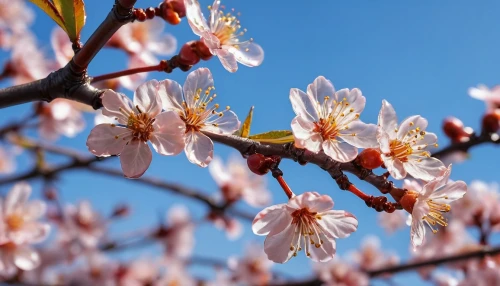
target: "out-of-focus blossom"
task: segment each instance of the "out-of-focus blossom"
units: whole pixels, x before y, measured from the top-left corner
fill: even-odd
[[[86,261],[75,270],[64,276],[62,278],[64,285],[93,285],[112,286],[116,285],[115,278],[118,268],[118,264],[110,259],[102,253],[96,252],[86,253],[84,257]]]
[[[65,213],[63,215],[63,220],[59,228],[60,240],[67,242],[78,242],[79,245],[85,249],[95,249],[105,233],[106,227],[106,222],[98,213],[94,211],[89,201],[80,201],[77,206],[70,205],[65,209]],[[69,243],[68,247],[78,247]]]
[[[443,272],[439,272],[432,275],[432,280],[435,284],[437,286],[456,286],[459,284],[459,280],[455,277],[452,276],[448,273]]]
[[[210,105],[217,95],[211,91],[215,90],[214,83],[210,70],[206,68],[201,68],[194,71],[189,74],[183,87],[176,82],[168,79],[160,82],[159,90],[158,92],[162,100],[164,110],[171,111],[175,111],[181,118],[185,127],[185,146],[184,150],[189,161],[202,167],[206,167],[213,160],[213,143],[211,139],[201,132],[206,132],[225,135],[230,135],[237,131],[241,123],[234,112],[230,111],[229,105],[222,111],[218,111],[219,104]]]
[[[114,124],[118,123],[115,119],[115,118],[103,115],[102,111],[100,108],[98,111],[97,109],[94,119],[94,123],[95,125],[104,124]]]
[[[464,280],[460,281],[459,286],[467,286],[471,285],[478,286],[485,286],[500,285],[500,273],[499,269],[500,265],[497,264],[491,261],[484,263],[474,263],[476,267],[467,269],[467,274]]]
[[[142,176],[149,166],[152,160],[152,154],[147,142],[150,141],[157,152],[163,155],[176,155],[184,148],[185,125],[177,113],[171,111],[161,112],[161,100],[158,95],[159,83],[154,79],[139,86],[135,93],[133,102],[124,95],[110,90],[105,91],[102,97],[103,109],[102,113],[106,116],[115,117],[119,124],[101,124],[94,127],[87,140],[87,146],[90,152],[97,156],[119,155],[122,169],[126,177],[135,178]]]
[[[8,174],[12,173],[15,169],[16,168],[15,159],[13,155],[11,153],[1,146],[0,147],[0,174]]]
[[[351,265],[336,258],[325,263],[317,263],[313,265],[313,269],[317,274],[320,280],[322,280],[326,286],[369,286],[369,277],[365,273],[360,271],[356,269]]]
[[[138,73],[127,76],[119,77],[118,80],[119,86],[122,86],[130,90],[134,90],[138,88],[146,79],[148,75],[148,73],[141,72],[143,73]],[[148,54],[140,53],[142,54],[134,54],[129,57],[128,69],[133,69],[148,66],[155,65],[159,62],[153,57]]]
[[[166,285],[175,285],[190,286],[194,286],[199,285],[195,279],[188,273],[186,268],[184,264],[181,260],[173,260],[166,258],[163,263],[166,267],[165,274],[160,279],[157,286]]]
[[[481,100],[485,102],[487,107],[487,112],[500,112],[500,85],[495,86],[491,89],[484,85],[479,85],[476,87],[471,87],[468,91],[470,96],[477,99]]]
[[[380,246],[380,241],[378,237],[372,236],[364,238],[361,248],[351,254],[352,260],[358,265],[360,269],[367,270],[375,270],[380,268],[393,266],[399,264],[399,257],[393,254],[388,254],[383,252]]]
[[[395,232],[397,230],[402,228],[406,226],[407,215],[405,215],[405,213],[401,211],[396,211],[392,213],[382,212],[378,214],[378,223],[384,228],[387,233],[391,234]]]
[[[170,285],[168,284],[159,284],[158,280],[160,277],[160,264],[159,260],[142,258],[134,261],[127,266],[124,274],[120,276],[119,282],[118,284],[122,286],[131,286],[154,285]]]
[[[321,195],[315,192],[307,192],[298,196],[294,196],[285,204],[274,205],[263,210],[256,216],[252,224],[253,232],[258,235],[267,235],[264,245],[264,249],[270,260],[279,263],[285,263],[303,249],[306,255],[314,261],[324,262],[332,259],[336,252],[336,243],[335,239],[348,237],[353,232],[357,229],[358,221],[353,215],[345,211],[332,210],[334,203],[332,199],[326,195]]]
[[[468,186],[462,181],[458,181],[449,183],[448,181],[451,171],[451,164],[442,175],[432,180],[426,184],[419,190],[409,190],[403,197],[400,202],[404,209],[412,215],[411,230],[411,242],[414,249],[422,244],[425,237],[425,224],[431,229],[433,233],[437,233],[437,225],[446,226],[448,225],[446,218],[441,214],[444,212],[449,212],[451,209],[450,203],[461,198],[465,195]]]
[[[25,32],[33,21],[34,15],[33,11],[27,6],[26,7],[25,1],[19,0],[15,1],[5,0],[0,0],[0,30],[7,29],[15,33],[21,33]]]
[[[196,0],[185,0],[186,14],[189,24],[196,35],[200,36],[202,41],[210,51],[214,55],[218,56],[225,69],[231,72],[236,72],[238,68],[237,62],[250,67],[259,66],[262,62],[264,58],[264,53],[261,47],[253,42],[253,39],[247,40],[242,39],[247,29],[241,29],[241,25],[236,16],[229,13],[224,13],[220,5],[220,1],[216,0],[210,8],[210,16],[208,22],[201,11],[199,2]]]
[[[213,212],[207,216],[207,219],[213,223],[215,227],[226,232],[227,238],[231,240],[235,240],[241,237],[243,232],[243,228],[241,224],[238,220],[231,217]]]
[[[194,224],[190,217],[188,209],[183,206],[174,206],[168,211],[167,218],[167,230],[166,234],[160,237],[161,240],[165,246],[167,256],[173,259],[177,258],[187,258],[191,255],[194,245],[194,230],[195,232]]]
[[[263,176],[259,176],[250,171],[245,161],[233,155],[228,161],[227,166],[224,166],[222,161],[219,157],[215,157],[209,166],[210,173],[219,187],[226,202],[230,203],[242,199],[252,206],[264,206],[269,204],[271,200],[271,195],[268,189],[267,189],[265,180]]]
[[[269,285],[272,278],[272,274],[270,270],[273,264],[272,262],[267,259],[267,256],[261,247],[252,243],[247,249],[245,253],[245,256],[239,259],[234,257],[230,258],[228,262],[230,268],[234,274],[234,280],[251,285],[259,286],[260,285]]]
[[[13,78],[14,85],[19,85],[43,78],[47,76],[53,63],[46,59],[41,50],[37,45],[34,37],[30,35],[26,35],[16,40],[13,46],[11,57],[9,62],[7,62],[4,73]]]
[[[452,164],[459,163],[461,163],[465,161],[469,158],[469,154],[467,152],[459,151],[456,151],[452,152],[443,156],[440,160],[442,161],[445,166]]]
[[[40,103],[37,107],[37,113],[38,113],[40,122],[39,127],[39,132],[42,137],[48,140],[56,140],[61,135],[69,137],[74,137],[85,128],[85,121],[81,112],[70,100],[62,99],[57,99],[48,104]]]
[[[292,88],[290,92],[290,101],[297,116],[293,120],[291,125],[295,139],[295,145],[300,148],[305,148],[312,152],[317,153],[322,150],[333,159],[340,162],[348,162],[354,160],[358,153],[358,148],[366,148],[378,146],[376,138],[377,125],[371,124],[366,124],[359,120],[360,113],[364,110],[366,100],[359,89],[342,89],[336,92],[331,82],[322,76],[318,76],[309,86],[306,93],[296,88]]]
[[[57,26],[53,30],[51,36],[51,43],[55,56],[58,67],[61,68],[65,66],[72,58],[74,56],[74,52],[72,46],[72,44],[68,36],[65,31],[61,28]]]
[[[32,248],[31,244],[40,242],[46,238],[50,229],[48,224],[36,221],[45,214],[46,208],[45,204],[41,201],[27,201],[31,193],[31,187],[27,184],[23,182],[16,184],[11,190],[5,198],[0,200],[0,276],[4,276],[8,277],[14,274],[18,268],[25,271],[29,271],[34,269],[40,265],[40,257],[37,251]]]
[[[402,179],[406,177],[407,173],[416,178],[428,181],[433,179],[438,176],[444,171],[445,167],[441,161],[430,156],[427,148],[431,146],[437,146],[437,137],[434,133],[426,132],[428,123],[426,119],[418,115],[411,116],[407,118],[398,126],[397,116],[395,110],[389,102],[383,100],[378,120],[379,128],[377,134],[377,138],[380,145],[380,149],[383,154],[382,158],[387,169],[395,179]]]

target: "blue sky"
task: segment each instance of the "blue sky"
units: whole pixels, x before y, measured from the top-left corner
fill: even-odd
[[[243,1],[222,1],[227,7],[242,12],[241,22],[248,30],[247,34],[263,47],[266,55],[263,64],[256,68],[240,67],[237,73],[231,74],[224,70],[216,58],[195,67],[209,67],[213,74],[220,105],[228,105],[243,119],[251,105],[255,107],[252,134],[275,129],[289,129],[294,114],[288,98],[290,88],[296,87],[304,90],[317,76],[322,75],[331,80],[336,88],[360,88],[367,100],[367,105],[361,117],[362,121],[375,123],[383,98],[393,104],[400,120],[418,113],[430,121],[429,130],[438,134],[440,146],[445,146],[448,142],[440,130],[442,119],[450,115],[458,116],[468,126],[478,129],[485,104],[467,96],[467,89],[480,83],[490,86],[498,84],[499,50],[500,45],[498,12],[500,8],[499,1],[375,1]],[[88,197],[98,209],[108,213],[115,202],[130,203],[133,207],[131,217],[112,226],[112,233],[118,236],[124,232],[153,225],[157,222],[159,213],[165,212],[171,205],[181,203],[187,205],[195,217],[203,216],[205,210],[203,205],[128,181],[109,178],[84,171],[71,171],[62,175],[57,185],[62,192],[65,201],[72,202]],[[335,208],[348,210],[357,216],[360,221],[358,231],[349,238],[338,241],[338,253],[342,255],[358,246],[366,235],[373,234],[383,236],[382,245],[400,254],[405,260],[408,256],[409,242],[409,228],[388,237],[376,223],[376,212],[349,193],[340,191],[329,175],[313,165],[302,166],[286,161],[281,165],[286,179],[296,194],[312,190],[331,195],[336,203]],[[147,176],[153,176],[199,188],[210,194],[216,193],[216,187],[207,170],[190,164],[183,154],[175,157],[161,157],[155,154]],[[224,234],[208,225],[202,226],[197,233],[196,253],[211,257],[223,258],[240,253],[247,241],[264,241],[253,235],[249,224],[245,223],[243,238],[232,243],[227,241]],[[498,179],[498,151],[492,146],[482,146],[471,151],[471,158],[466,163],[454,165],[451,178],[468,182],[476,178],[489,182]],[[124,69],[126,63],[125,55],[115,50],[102,50],[90,67],[90,76]],[[87,22],[81,39],[86,40],[110,9],[113,1],[87,1]],[[36,9],[36,20],[33,28],[43,50],[52,58],[49,38],[54,24]],[[309,262],[305,257],[297,257],[285,265],[278,265],[274,269],[297,276],[310,274]],[[179,26],[167,26],[165,30],[177,37],[179,45],[197,39],[184,19]],[[58,144],[86,151],[85,142],[92,124],[92,115],[87,115],[88,128],[75,138],[62,138]],[[2,110],[2,123],[21,116],[32,107],[25,105]],[[187,74],[176,69],[172,74],[153,73],[148,77],[160,80],[170,78],[183,83]],[[268,179],[274,203],[284,203],[286,198],[275,181]],[[395,279],[408,285],[418,285],[417,275],[398,275]],[[368,193],[377,195],[377,189],[352,178],[359,188]],[[225,158],[233,151],[224,146],[216,145],[214,153]],[[137,7],[157,6],[157,1],[139,0]],[[31,158],[21,155],[19,163],[21,169],[26,169]],[[121,255],[127,258],[137,257],[138,251],[132,251]],[[119,160],[113,159],[107,165],[119,168]],[[144,253],[152,255],[156,249],[144,249]],[[0,53],[0,62],[6,60],[6,53]],[[255,214],[260,210],[242,206]],[[202,0],[202,6],[208,6],[212,3]],[[196,268],[195,273],[208,273]],[[133,92],[125,91],[131,97]],[[2,87],[9,83],[1,82]]]

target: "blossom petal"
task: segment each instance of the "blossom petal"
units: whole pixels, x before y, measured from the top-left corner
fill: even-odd
[[[158,92],[159,85],[158,81],[154,80],[150,80],[140,85],[137,89],[134,95],[134,106],[140,109],[140,112],[149,114],[151,118],[154,117],[161,112],[162,106]]]
[[[407,174],[407,170],[405,169],[406,165],[402,165],[405,163],[403,163],[398,159],[394,159],[391,157],[383,155],[382,158],[384,162],[384,164],[391,175],[394,179],[400,180],[405,178]]]
[[[293,109],[297,116],[303,117],[306,121],[311,122],[315,122],[319,121],[319,115],[317,109],[317,104],[314,98],[308,93],[306,93],[296,88],[292,88],[290,91],[290,99]]]
[[[122,124],[127,124],[128,120],[130,114],[134,112],[132,108],[133,106],[131,100],[123,94],[114,92],[113,90],[106,90],[101,97],[102,102],[103,106],[103,110],[102,111],[103,115],[114,118],[117,118],[118,122]]]
[[[154,131],[151,135],[150,141],[152,144],[156,152],[163,155],[177,155],[184,149],[185,145],[184,138],[186,129],[185,124],[176,112],[172,111],[166,111],[155,117],[155,121],[153,125]]]
[[[202,90],[202,92],[214,87],[214,83],[212,75],[208,68],[200,68],[188,74],[183,88],[185,100],[188,106],[189,107],[193,107],[195,102],[195,98],[197,95],[198,90]]]
[[[429,158],[424,158],[419,162],[416,160],[410,160],[407,162],[403,163],[405,170],[411,175],[415,178],[424,180],[429,181],[439,176],[443,173],[446,168],[440,160],[436,158],[431,157]]]
[[[14,253],[14,262],[16,266],[25,271],[29,271],[34,269],[38,267],[41,263],[41,260],[39,255],[35,250],[28,246],[17,246],[17,247]]]
[[[294,251],[290,250],[292,243],[293,238],[299,235],[295,230],[296,225],[289,224],[284,230],[278,233],[268,235],[264,243],[264,250],[267,255],[269,260],[278,263],[284,263],[288,261],[293,255]]]
[[[169,111],[167,110],[171,110],[179,112],[183,112],[184,108],[182,105],[183,101],[184,101],[182,93],[182,88],[180,84],[173,80],[165,79],[167,80],[160,81],[159,84],[158,94],[161,99],[163,109]]]
[[[30,201],[25,204],[24,215],[25,216],[27,220],[36,220],[40,218],[45,214],[47,207],[46,203],[42,201],[38,200],[34,200],[36,201]]]
[[[225,69],[232,73],[236,72],[238,68],[237,63],[237,61],[235,55],[228,50],[226,49],[215,49],[214,51],[215,53],[218,57],[222,64]]]
[[[163,33],[159,35],[157,35],[152,39],[150,39],[147,45],[148,50],[156,54],[157,55],[169,55],[174,54],[177,48],[177,39],[172,35],[167,33]],[[162,21],[157,21],[160,22]]]
[[[322,76],[318,76],[313,82],[314,83],[309,84],[307,88],[307,94],[310,95],[311,99],[315,99],[315,102],[321,102],[325,100],[325,97],[333,98],[335,93],[335,89],[333,85],[329,80]]]
[[[291,215],[287,211],[286,204],[278,204],[266,208],[257,214],[252,223],[252,231],[257,235],[267,235],[271,233],[274,234],[278,233],[282,231],[291,224],[292,220]]]
[[[327,140],[322,143],[322,147],[326,155],[330,156],[333,160],[340,162],[349,162],[355,159],[358,153],[358,149],[356,147],[344,142],[340,142],[336,140]]]
[[[21,230],[9,233],[10,240],[16,244],[33,243],[37,243],[43,241],[48,236],[50,229],[50,225],[48,224],[36,222],[25,223],[25,224]]]
[[[24,182],[16,183],[7,195],[5,201],[4,210],[4,214],[8,215],[12,213],[21,207],[25,205],[32,191],[31,187],[28,183]]]
[[[428,125],[428,121],[424,118],[418,115],[414,115],[407,118],[401,123],[398,130],[397,135],[398,138],[405,138],[410,131],[410,130],[414,130],[417,128],[424,132]]]
[[[323,233],[318,233],[319,240],[324,242],[321,245],[317,244],[319,247],[315,245],[311,244],[309,248],[310,260],[317,262],[325,262],[331,260],[335,256],[336,252],[336,241]]]
[[[236,59],[236,61],[246,66],[252,67],[259,66],[263,62],[264,56],[264,52],[261,46],[255,43],[251,42],[246,42],[248,43],[240,44],[237,48],[233,46],[224,46],[221,48],[227,48],[228,51],[233,54]]]
[[[186,144],[184,149],[187,157],[190,162],[196,164],[201,167],[207,167],[211,161],[213,157],[213,150],[214,148],[212,140],[208,137],[200,132],[192,131],[186,134]]]
[[[139,140],[131,140],[129,144],[124,147],[120,157],[121,166],[125,177],[132,178],[138,178],[143,175],[148,168],[152,160],[152,153],[148,144]]]
[[[390,138],[395,138],[396,132],[397,126],[398,128],[397,122],[397,118],[396,113],[393,107],[390,103],[385,100],[382,101],[382,105],[378,118],[378,124],[385,132],[389,134]]]
[[[201,36],[204,32],[209,30],[207,22],[202,12],[198,0],[186,0],[184,1],[186,12],[186,17],[191,28],[196,35]]]
[[[132,138],[132,133],[130,129],[125,128],[117,126],[113,124],[101,124],[94,127],[88,137],[86,144],[90,152],[97,156],[105,156],[116,155],[122,152],[123,149]]]
[[[389,154],[391,153],[390,146],[390,138],[389,134],[385,132],[382,128],[379,128],[377,131],[377,140],[379,144],[381,152],[384,154]]]
[[[452,183],[447,184],[442,188],[436,191],[430,195],[430,199],[433,199],[437,201],[442,200],[446,201],[447,202],[451,202],[461,198],[466,194],[467,189],[467,185],[465,182],[461,181],[457,181]]]
[[[338,135],[345,141],[351,145],[360,148],[374,148],[379,146],[377,138],[377,125],[363,123],[362,121],[356,120],[349,124],[347,130],[341,130]]]
[[[321,150],[321,144],[323,143],[323,139],[320,133],[314,131],[314,124],[304,119],[300,116],[296,116],[292,121],[291,125],[292,129],[295,139],[295,146],[299,148],[304,148],[312,152],[317,153]]]
[[[424,214],[418,211],[414,211],[412,215],[411,232],[410,230],[411,239],[411,243],[414,249],[422,244],[425,237],[425,229],[424,224],[422,218]]]
[[[351,90],[345,88],[336,92],[334,98],[338,103],[344,102],[344,107],[346,102],[351,110],[352,108],[352,112],[346,113],[342,121],[346,121],[348,122],[352,120],[360,114],[364,109],[366,102],[366,98],[362,95],[361,90],[355,88]],[[342,107],[342,104],[338,104],[339,107]]]
[[[205,123],[205,126],[202,127],[201,130],[217,134],[230,135],[239,129],[241,123],[238,118],[236,114],[232,111],[225,111],[222,116],[216,118],[215,120]]]
[[[208,167],[210,173],[212,177],[219,187],[221,187],[225,185],[230,182],[232,177],[229,173],[229,172],[225,167],[220,157],[216,156],[215,156],[211,162]]]
[[[345,211],[341,210],[330,210],[325,212],[319,213],[321,220],[316,220],[323,228],[325,232],[330,235],[334,238],[344,238],[349,236],[352,232],[356,231],[358,225],[358,221],[355,216]]]
[[[294,209],[300,209],[306,207],[312,212],[317,212],[319,213],[328,210],[333,209],[334,203],[330,196],[326,195],[321,195],[316,192],[306,192],[300,195],[292,197],[289,201],[287,205]]]

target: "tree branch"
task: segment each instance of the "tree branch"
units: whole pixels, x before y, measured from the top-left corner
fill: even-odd
[[[486,133],[484,132],[479,135],[474,134],[470,137],[468,141],[464,142],[452,142],[446,147],[432,154],[433,157],[440,159],[452,153],[457,151],[466,152],[471,148],[477,146],[481,144],[487,143],[500,144],[500,139],[492,134]]]

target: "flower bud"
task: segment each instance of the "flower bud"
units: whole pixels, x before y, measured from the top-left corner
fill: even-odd
[[[482,121],[482,126],[483,132],[490,133],[495,133],[499,130],[500,126],[500,117],[498,114],[494,113],[488,113],[483,116]]]
[[[169,0],[168,3],[171,7],[173,11],[177,13],[180,18],[182,18],[186,16],[186,10],[185,5],[183,0]]]
[[[192,41],[183,45],[179,53],[179,62],[184,65],[190,66],[195,64],[199,62],[200,61],[200,57],[196,54],[196,52],[193,48],[194,44],[196,43]]]
[[[375,169],[381,166],[383,163],[380,152],[376,149],[371,148],[367,148],[362,151],[358,156],[358,162],[363,168],[370,169],[370,170]]]
[[[418,193],[414,191],[408,191],[400,200],[399,202],[403,208],[404,209],[409,213],[411,214],[414,206],[418,197]]]
[[[210,59],[213,56],[209,49],[205,44],[204,42],[200,40],[201,41],[197,41],[195,46],[197,55],[203,60],[206,61]]]
[[[134,14],[138,21],[140,22],[144,22],[146,20],[147,16],[144,10],[140,8],[134,10]]]
[[[268,162],[267,161],[265,156],[261,154],[256,153],[251,155],[247,158],[247,164],[250,170],[254,173],[259,175],[263,175],[269,172]]]
[[[464,131],[464,126],[461,120],[455,117],[447,117],[443,122],[442,127],[444,132],[452,141],[459,142],[465,137],[471,137],[469,136],[471,135]]]

